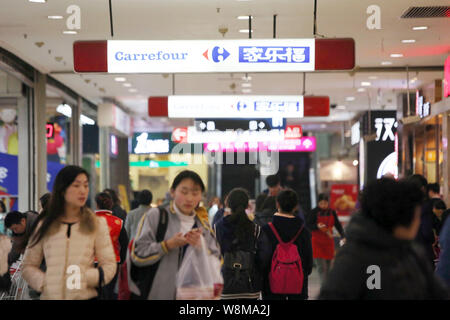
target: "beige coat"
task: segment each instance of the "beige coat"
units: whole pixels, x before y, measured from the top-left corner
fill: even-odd
[[[44,237],[35,246],[29,247],[34,237],[30,238],[30,242],[25,252],[23,266],[23,277],[34,290],[42,292],[41,300],[80,300],[93,298],[97,296],[96,288],[99,280],[99,274],[98,269],[94,268],[94,261],[96,257],[104,271],[105,282],[109,283],[115,275],[117,266],[114,252],[107,224],[104,218],[98,217],[90,209],[84,209],[80,222],[72,225],[70,239],[67,235],[69,226],[58,221],[51,226]],[[44,257],[47,269],[44,273],[39,268]],[[40,229],[41,221],[35,229]]]
[[[11,240],[7,237],[3,235],[0,235],[0,276],[4,275],[8,270],[8,255],[12,247]]]

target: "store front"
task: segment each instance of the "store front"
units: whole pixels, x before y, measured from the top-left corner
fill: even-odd
[[[95,125],[96,116],[96,106],[82,98],[70,89],[50,76],[42,74],[26,63],[5,50],[0,49],[0,200],[5,203],[6,211],[14,210],[25,211],[39,209],[38,201],[43,194],[52,190],[54,181],[57,174],[65,165],[72,164],[81,165],[83,154],[81,144],[83,127]]]
[[[177,174],[183,170],[191,170],[199,174],[203,181],[207,190],[209,190],[208,179],[208,162],[206,157],[203,153],[203,146],[200,144],[178,144],[172,140],[172,133],[168,132],[138,132],[133,135],[131,146],[131,151],[129,156],[130,176],[131,187],[133,191],[139,191],[145,189],[151,190],[153,197],[153,203],[162,203],[166,198],[172,182]]]

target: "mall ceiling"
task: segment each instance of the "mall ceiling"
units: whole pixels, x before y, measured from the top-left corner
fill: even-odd
[[[246,39],[249,35],[238,31],[248,28],[248,20],[239,20],[238,16],[252,15],[252,39],[273,38],[273,14],[277,15],[276,38],[313,38],[313,22],[314,0],[130,0],[124,1],[112,0],[114,36],[111,36],[108,1],[76,0],[49,0],[45,3],[32,3],[27,0],[3,0],[0,15],[0,45],[18,56],[42,72],[48,73],[92,102],[97,103],[106,98],[113,98],[139,118],[138,125],[155,128],[179,125],[182,121],[150,119],[146,116],[148,96],[179,94],[242,94],[242,83],[251,82],[251,94],[301,94],[303,90],[303,73],[252,73],[250,81],[243,80],[244,74],[177,74],[173,80],[172,75],[160,74],[123,75],[129,85],[114,80],[117,75],[97,74],[74,74],[72,45],[75,40],[106,40],[110,39],[133,40]],[[302,123],[346,121],[354,117],[355,113],[369,108],[369,102],[372,109],[396,109],[396,93],[406,90],[406,71],[385,69],[399,67],[441,67],[450,51],[450,18],[401,18],[407,9],[414,6],[444,6],[446,1],[438,0],[339,0],[319,0],[317,10],[317,33],[326,37],[352,37],[356,44],[356,72],[306,73],[305,94],[316,95],[329,95],[332,103],[340,106],[332,110],[330,117],[296,121]],[[62,34],[66,30],[67,8],[75,3],[81,10],[81,29],[75,34]],[[410,73],[410,88],[414,89],[444,76],[442,71],[420,71]],[[365,26],[370,15],[366,12],[368,7],[375,4],[381,8],[381,29],[370,30]],[[53,14],[63,16],[60,20],[49,19]],[[428,26],[427,30],[412,30],[419,26]],[[224,28],[229,29],[223,36],[218,30]],[[370,82],[370,86],[362,87],[360,82]],[[415,43],[403,43],[402,40],[415,40]],[[391,57],[391,54],[402,54],[404,57]]]

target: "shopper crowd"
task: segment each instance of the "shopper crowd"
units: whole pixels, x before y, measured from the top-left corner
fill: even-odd
[[[32,299],[122,299],[158,300],[163,299],[308,300],[308,280],[315,266],[318,270],[321,286],[318,298],[323,300],[334,299],[448,299],[450,286],[450,224],[449,213],[438,184],[428,184],[424,176],[416,175],[401,180],[385,177],[367,184],[358,199],[358,206],[345,230],[331,207],[327,193],[318,195],[318,206],[309,212],[302,211],[297,192],[287,187],[288,183],[276,175],[266,178],[267,189],[252,202],[248,191],[241,188],[232,189],[223,200],[215,196],[205,202],[205,184],[196,172],[185,170],[176,175],[165,199],[154,205],[152,192],[144,189],[136,194],[131,211],[125,212],[114,189],[107,189],[95,196],[96,211],[88,208],[89,174],[78,166],[67,166],[57,174],[52,192],[40,198],[40,213],[11,211],[6,215],[5,224],[11,236],[0,235],[0,293],[9,290],[11,283],[9,268],[22,258],[22,275],[29,287]],[[335,245],[338,233],[341,245]]]

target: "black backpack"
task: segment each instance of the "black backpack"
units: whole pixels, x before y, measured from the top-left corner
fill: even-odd
[[[224,253],[224,262],[222,268],[222,273],[224,280],[223,294],[233,294],[256,293],[261,290],[261,277],[255,262],[256,258],[257,242],[261,229],[257,224],[255,226],[253,250],[249,251],[248,249],[242,249],[237,238],[232,242],[232,250]]]
[[[130,270],[130,275],[132,280],[136,284],[140,291],[141,295],[137,295],[131,292],[130,300],[147,300],[150,291],[152,286],[152,283],[158,269],[159,264],[160,260],[154,264],[149,266],[143,267],[139,267],[131,263]],[[158,207],[160,215],[159,221],[156,234],[156,241],[159,242],[163,241],[165,234],[167,230],[168,222],[168,213],[166,209],[162,207]]]

